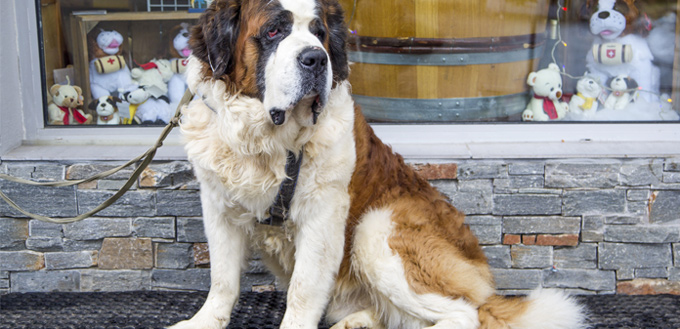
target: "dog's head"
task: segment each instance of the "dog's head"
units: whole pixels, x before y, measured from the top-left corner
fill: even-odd
[[[211,4],[192,31],[190,43],[193,55],[201,61],[203,66],[203,76],[224,80],[231,95],[238,93],[261,100],[273,123],[279,125],[284,123],[288,114],[293,110],[304,115],[306,123],[313,125],[328,100],[331,88],[338,82],[346,79],[348,75],[348,64],[345,48],[347,33],[341,8],[336,0],[215,0]]]
[[[625,75],[619,75],[614,77],[609,80],[609,85],[612,90],[617,91],[624,91],[638,88],[637,82],[633,79]]]
[[[586,5],[590,14],[590,29],[593,34],[597,35],[606,40],[611,40],[633,33],[644,35],[649,32],[645,22],[640,16],[640,11],[634,0],[588,0]]]
[[[97,99],[90,103],[89,108],[94,111],[100,116],[107,116],[111,115],[117,111],[116,102],[119,102],[120,100],[111,96],[104,96]]]

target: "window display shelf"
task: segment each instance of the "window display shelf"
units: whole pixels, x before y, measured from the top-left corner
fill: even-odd
[[[133,68],[135,63],[146,63],[155,58],[169,58],[169,48],[172,36],[166,35],[169,31],[181,23],[186,22],[194,23],[200,15],[199,13],[175,12],[121,12],[119,13],[109,13],[101,15],[92,14],[88,15],[71,15],[70,19],[73,61],[75,73],[75,84],[82,87],[85,105],[91,102],[91,92],[89,80],[90,70],[89,63],[93,58],[88,43],[88,35],[97,29],[114,30],[123,35],[124,40],[121,46],[123,50],[122,55],[128,67]]]

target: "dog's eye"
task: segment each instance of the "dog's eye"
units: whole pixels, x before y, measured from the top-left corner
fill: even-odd
[[[323,41],[325,38],[325,34],[323,30],[319,30],[314,33],[314,34],[319,40]]]
[[[628,14],[629,10],[629,9],[628,5],[624,2],[620,1],[617,1],[614,7],[614,9],[624,15],[624,16]]]
[[[271,39],[275,38],[279,33],[279,30],[276,28],[269,30],[267,33],[268,38]]]
[[[554,91],[555,88],[554,87],[550,89],[551,92]]]

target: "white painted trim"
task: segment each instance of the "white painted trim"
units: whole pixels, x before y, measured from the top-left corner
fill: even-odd
[[[680,123],[637,124],[625,123],[603,124],[563,123],[542,124],[538,123],[496,124],[479,124],[423,125],[373,125],[378,136],[406,158],[413,159],[554,158],[592,157],[680,157]],[[125,160],[137,155],[153,144],[161,130],[160,128],[64,128],[45,128],[42,115],[42,102],[38,40],[34,1],[14,0],[0,14],[3,26],[16,33],[16,52],[2,49],[2,74],[17,72],[12,65],[18,61],[18,85],[3,79],[2,85],[3,95],[0,111],[0,160]],[[157,159],[185,159],[178,132],[174,131],[160,150]],[[20,95],[20,101],[8,96]],[[23,117],[17,116],[15,111],[23,112]]]

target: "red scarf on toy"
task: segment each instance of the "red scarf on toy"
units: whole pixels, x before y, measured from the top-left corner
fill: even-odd
[[[69,113],[72,112],[73,114],[74,119],[81,124],[85,123],[88,119],[80,113],[80,112],[75,109],[73,111],[69,111],[69,108],[61,106],[57,106],[64,112],[64,117],[63,121],[64,125],[68,125],[70,124]]]
[[[543,101],[543,108],[544,112],[548,115],[551,120],[557,119],[558,115],[554,104],[552,100],[547,96],[540,96],[534,95],[533,97],[537,99],[542,99]]]

